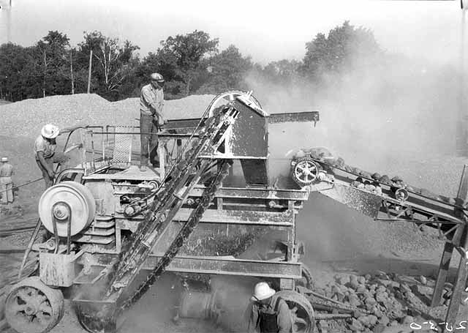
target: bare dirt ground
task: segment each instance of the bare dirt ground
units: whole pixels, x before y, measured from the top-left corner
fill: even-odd
[[[349,284],[351,276],[362,277],[370,274],[365,283],[368,293],[377,280],[388,284],[397,283],[411,286],[412,291],[405,294],[406,299],[427,289],[434,280],[442,252],[443,244],[430,229],[421,231],[409,223],[379,223],[318,194],[312,194],[298,218],[298,238],[306,244],[306,253],[302,261],[310,267],[318,290],[331,297],[337,297],[336,289],[348,297],[353,293]],[[37,217],[37,204],[43,189],[42,181],[28,183],[41,177],[32,156],[32,144],[43,123],[51,122],[63,127],[83,123],[95,122],[133,124],[138,116],[137,100],[133,99],[110,104],[95,95],[51,96],[42,100],[32,100],[0,106],[0,124],[5,131],[0,139],[0,155],[9,157],[16,170],[14,181],[17,185],[26,185],[20,188],[15,206],[0,213],[0,227],[10,226],[27,221],[34,223]],[[200,320],[182,320],[177,324],[172,321],[177,295],[174,288],[174,276],[166,273],[128,313],[121,332],[215,333],[226,332],[245,332],[245,322],[243,314],[256,279],[214,277],[213,282],[224,294],[229,304],[219,326]],[[371,161],[367,159],[363,168],[369,166],[380,172],[395,172],[412,183],[446,195],[453,195],[458,185],[460,171],[464,161],[455,157],[437,156],[424,157],[404,155],[402,159],[388,157]],[[411,332],[410,325],[411,321],[425,322],[428,318],[442,320],[446,306],[442,306],[431,312],[427,309],[428,299],[423,297],[418,302],[408,303],[413,312],[401,308],[401,314],[378,328],[373,324],[373,332],[397,332]],[[199,116],[214,96],[191,96],[185,100],[167,102],[168,111],[175,116],[189,118]],[[68,299],[65,316],[52,333],[74,333],[83,332]],[[21,253],[1,253],[0,258],[0,287],[7,276],[16,270],[22,257]],[[31,231],[0,238],[0,249],[24,248],[29,240]],[[370,326],[353,322],[336,327],[329,332],[345,332],[354,331],[371,332]],[[354,151],[349,157],[356,166],[362,157]],[[451,266],[456,266],[459,258],[456,254]],[[420,283],[421,275],[427,280],[426,284]],[[389,289],[386,298],[394,300]],[[453,268],[450,273],[451,282],[455,273]],[[382,317],[378,317],[378,321],[387,321]],[[382,272],[391,276],[382,277]]]

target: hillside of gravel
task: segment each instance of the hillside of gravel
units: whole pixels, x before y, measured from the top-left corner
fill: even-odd
[[[2,136],[17,136],[36,137],[45,123],[53,123],[61,128],[79,125],[99,125],[103,124],[122,125],[138,125],[139,111],[139,98],[134,98],[112,103],[95,94],[78,94],[63,96],[53,96],[40,99],[31,99],[9,104],[0,105],[0,126],[3,131]],[[194,95],[178,100],[165,101],[165,112],[167,119],[193,118],[200,117],[214,97],[213,95]]]

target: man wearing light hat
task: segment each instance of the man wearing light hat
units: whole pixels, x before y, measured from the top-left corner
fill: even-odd
[[[1,203],[6,205],[14,202],[14,198],[13,191],[13,185],[12,176],[14,173],[12,165],[8,163],[8,157],[2,157],[1,160],[2,164],[0,168],[0,189]]]
[[[36,162],[42,173],[45,183],[46,189],[52,186],[54,181],[55,173],[53,169],[53,164],[57,163],[62,165],[70,159],[64,153],[56,152],[56,138],[59,134],[59,128],[51,123],[46,125],[41,128],[41,135],[36,140],[34,144],[34,151]]]
[[[277,295],[275,290],[270,287],[266,282],[258,282],[255,287],[253,296],[251,297],[252,305],[251,303],[252,308],[249,319],[248,328],[249,333],[292,333],[292,322],[291,313],[286,302]]]
[[[141,90],[140,101],[140,123],[141,145],[140,170],[145,171],[148,165],[148,157],[151,163],[156,164],[157,149],[158,143],[158,137],[157,132],[166,122],[163,115],[164,97],[163,88],[165,81],[162,75],[158,73],[153,73],[150,77],[151,82],[143,87]]]

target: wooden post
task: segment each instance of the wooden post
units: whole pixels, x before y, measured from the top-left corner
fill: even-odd
[[[443,332],[452,332],[457,325],[457,321],[456,320],[458,315],[459,309],[462,299],[462,293],[464,292],[468,273],[467,265],[468,261],[466,255],[467,254],[461,254],[461,256],[457,274],[457,278],[454,286],[453,293],[451,297],[445,320],[448,325],[443,328]],[[468,238],[465,231],[463,234],[462,241],[463,248],[466,249],[468,245]]]
[[[467,265],[468,261],[465,253],[462,252],[467,250],[468,244],[467,230],[466,224],[459,227],[454,238],[460,235],[460,240],[455,239],[456,243],[452,244],[455,246],[462,246],[463,251],[461,251],[461,256],[457,273],[457,276],[450,302],[447,312],[445,320],[447,324],[443,329],[443,332],[452,331],[455,326],[457,325],[456,320],[461,302],[462,293],[464,292],[468,273]],[[459,186],[457,197],[457,203],[466,202],[468,193],[468,165],[464,165],[463,171]],[[458,217],[462,219],[466,222],[466,218],[464,212],[456,208],[454,213]]]
[[[451,243],[447,242],[445,244],[443,254],[440,262],[438,274],[433,296],[431,303],[431,307],[436,307],[440,305],[443,289],[444,291],[444,286],[447,279],[449,269],[454,247],[459,245],[462,234],[464,230],[464,226],[460,225],[457,229]]]
[[[71,93],[73,96],[74,92],[74,82],[73,65],[73,50],[71,47],[70,52],[70,65],[71,83]]]
[[[93,52],[91,49],[90,53],[89,64],[88,83],[87,92],[89,95],[90,91],[91,81],[92,65],[92,60]]]
[[[43,92],[43,98],[47,97],[46,96],[46,87],[45,89],[46,81],[47,70],[46,53],[44,49],[43,53],[44,71],[43,84],[42,88]]]
[[[166,160],[165,150],[162,143],[160,139],[159,138],[159,143],[157,148],[159,160],[159,169],[160,179],[164,179],[165,175],[165,158]]]

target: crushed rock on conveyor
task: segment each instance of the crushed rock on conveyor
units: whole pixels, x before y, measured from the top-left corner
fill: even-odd
[[[382,175],[377,172],[369,172],[346,164],[343,158],[334,156],[332,153],[325,148],[312,148],[310,149],[302,149],[297,152],[295,156],[295,159],[309,156],[313,159],[332,167],[349,173],[357,176],[356,180],[351,185],[356,188],[370,192],[379,195],[383,194],[380,185],[382,184],[392,186],[392,187],[405,189],[409,192],[413,193],[432,199],[453,205],[458,205],[468,209],[468,202],[459,200],[455,198],[434,193],[424,188],[420,188],[410,185],[399,176]],[[424,174],[424,169],[420,169],[421,174]]]

